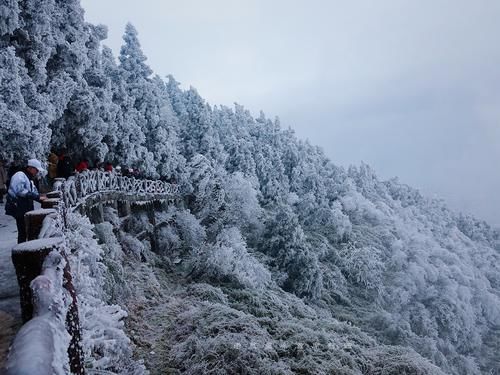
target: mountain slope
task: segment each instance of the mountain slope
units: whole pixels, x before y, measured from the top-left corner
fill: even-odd
[[[128,255],[112,264],[98,257],[110,290],[99,296],[107,303],[119,302],[131,312],[131,322],[144,315],[134,307],[137,303],[151,307],[144,319],[151,319],[154,329],[136,325],[146,335],[153,332],[165,355],[160,362],[149,358],[145,363],[185,371],[237,371],[241,368],[273,373],[432,373],[475,374],[500,371],[498,356],[500,317],[500,235],[487,224],[448,210],[442,202],[425,198],[418,191],[396,181],[380,181],[367,165],[345,169],[333,165],[320,149],[296,138],[291,129],[283,129],[278,119],[270,120],[263,114],[254,119],[241,105],[212,107],[192,88],[184,91],[172,76],[166,82],[152,75],[140,46],[137,31],[129,24],[125,30],[124,45],[116,62],[110,50],[100,46],[107,29],[85,23],[78,1],[11,1],[2,3],[0,29],[0,147],[8,157],[44,156],[51,147],[67,147],[75,160],[82,157],[105,160],[140,170],[146,176],[177,182],[186,196],[183,205],[158,213],[158,222],[167,223],[159,229],[157,253],[151,252],[151,243],[135,238],[143,222],[139,216],[121,226],[109,213],[118,237],[102,236],[101,247]],[[128,267],[138,280],[117,282],[114,267]],[[139,352],[144,353],[141,342],[150,336],[136,337]],[[157,292],[147,283],[156,278]],[[131,355],[125,346],[121,354]],[[98,235],[103,227],[93,228]]]

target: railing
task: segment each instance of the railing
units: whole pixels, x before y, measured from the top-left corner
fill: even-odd
[[[6,370],[6,374],[32,374],[35,368],[38,375],[67,372],[68,367],[73,374],[84,374],[83,355],[81,347],[76,294],[71,281],[71,275],[64,244],[65,216],[66,212],[85,204],[90,197],[95,197],[94,202],[109,198],[99,194],[112,193],[117,200],[129,197],[136,201],[168,200],[179,195],[179,186],[161,181],[143,180],[102,171],[86,171],[66,180],[62,179],[56,181],[54,185],[55,191],[47,194],[48,199],[42,202],[42,209],[28,212],[25,217],[29,242],[15,246],[12,255],[20,288],[20,295],[22,315],[25,323],[16,337],[9,353]],[[67,361],[57,370],[53,365],[65,355],[56,351],[62,346],[54,345],[55,341],[67,343]],[[69,297],[64,308],[46,308],[46,304],[55,307],[54,301],[61,301],[61,284]],[[45,365],[33,364],[33,359]],[[52,331],[47,332],[46,327],[52,327]]]
[[[124,176],[111,172],[97,170],[95,171],[85,171],[69,178],[68,180],[59,180],[54,184],[55,189],[61,191],[63,196],[62,198],[66,208],[76,207],[84,201],[88,197],[96,193],[111,192],[118,192],[128,195],[149,195],[169,197],[174,197],[180,194],[178,185],[172,184],[158,180],[149,180],[137,179],[133,177]]]
[[[69,265],[65,259],[64,246],[64,239],[59,237],[25,242],[14,247],[12,254],[20,287],[20,295],[23,319],[24,324],[16,336],[10,350],[8,361],[5,370],[6,375],[43,374],[66,374],[70,372],[74,374],[83,374],[83,368],[80,364],[83,359],[79,340],[75,340],[75,335],[79,339],[79,329],[78,320],[74,321],[68,308],[72,305],[76,313],[76,299],[71,301],[71,295],[67,293],[72,286],[68,286]],[[72,344],[76,345],[74,350],[69,349]]]

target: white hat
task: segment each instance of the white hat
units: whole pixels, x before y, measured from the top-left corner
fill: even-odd
[[[29,160],[28,161],[27,166],[30,167],[36,168],[39,172],[43,173],[47,172],[46,171],[42,166],[41,162],[39,160],[35,159],[31,159]]]

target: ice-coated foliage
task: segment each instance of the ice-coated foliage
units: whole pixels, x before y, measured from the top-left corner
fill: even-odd
[[[197,255],[197,272],[203,276],[213,280],[226,280],[247,287],[257,287],[262,288],[270,285],[271,277],[270,272],[249,253],[246,248],[245,242],[237,228],[231,227],[221,231],[216,240],[215,244],[208,244],[201,248]]]
[[[35,94],[35,89],[22,60],[16,54],[16,50],[9,46],[0,49],[0,146],[4,154],[16,157],[37,157],[41,156],[50,143],[50,132],[45,114],[28,101],[28,96],[31,100],[36,99],[40,107],[49,104],[44,97],[40,96],[33,98]]]
[[[0,35],[8,34],[15,30],[19,24],[19,8],[17,0],[5,0],[0,3]]]
[[[130,340],[125,333],[123,320],[127,317],[126,311],[118,305],[107,302],[113,296],[107,295],[110,288],[105,285],[116,282],[116,280],[106,280],[113,274],[103,261],[103,257],[115,257],[119,250],[110,245],[114,236],[109,239],[109,244],[104,250],[98,243],[95,238],[92,225],[87,218],[75,213],[67,216],[68,224],[67,239],[69,248],[74,250],[69,258],[73,274],[73,281],[78,297],[79,316],[83,334],[82,341],[87,367],[94,370],[111,371],[118,374],[147,374],[142,363],[132,360],[132,346]],[[102,227],[101,233],[106,230]]]
[[[189,288],[176,292],[162,308],[164,319],[172,322],[167,329],[166,343],[169,349],[164,358],[157,362],[158,374],[163,366],[173,366],[181,372],[190,374],[209,373],[288,374],[301,373],[310,374],[327,373],[350,374],[443,374],[440,370],[413,351],[405,348],[379,345],[356,328],[329,317],[320,315],[297,298],[277,290],[245,289],[230,289],[227,294],[206,284],[192,284]]]
[[[186,211],[181,211],[175,214],[176,222],[179,227],[179,231],[184,243],[184,246],[191,249],[198,247],[202,242],[206,238],[205,229],[201,226],[199,222],[190,212]]]
[[[384,264],[379,260],[380,256],[377,248],[364,247],[358,248],[349,243],[341,249],[338,254],[338,261],[340,268],[349,280],[354,284],[367,289],[378,289],[381,284],[381,276],[384,270]]]
[[[260,227],[263,213],[258,201],[258,193],[249,180],[245,178],[241,172],[233,172],[227,179],[224,186],[225,193],[225,197],[224,221],[226,225],[234,225],[241,228],[249,229],[253,227]]]

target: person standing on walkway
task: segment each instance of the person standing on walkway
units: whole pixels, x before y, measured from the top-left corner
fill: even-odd
[[[16,220],[18,232],[18,243],[25,242],[27,237],[24,217],[25,213],[34,209],[33,200],[40,201],[41,197],[33,181],[39,172],[45,173],[45,170],[42,166],[40,161],[36,159],[29,159],[25,169],[14,174],[10,181],[5,209],[7,214],[13,216]]]
[[[58,164],[59,158],[55,151],[56,150],[51,150],[51,151],[48,157],[48,174],[49,182],[52,184],[54,180],[57,176]]]
[[[68,179],[73,173],[74,171],[74,166],[71,157],[67,154],[67,150],[63,149],[60,154],[57,166],[57,177]]]

